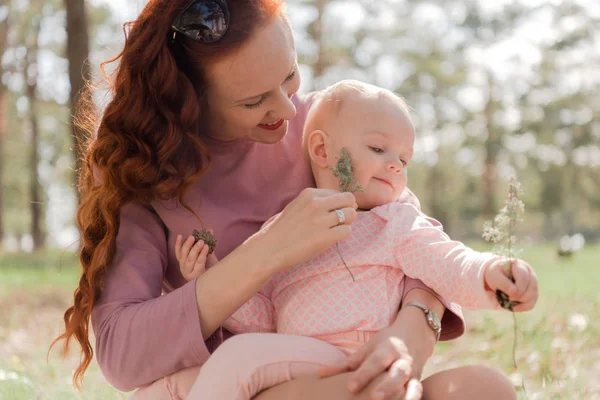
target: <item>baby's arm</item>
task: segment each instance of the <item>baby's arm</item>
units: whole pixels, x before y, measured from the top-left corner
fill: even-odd
[[[466,246],[460,242],[451,240],[435,220],[428,217],[410,205],[404,205],[391,221],[394,244],[394,253],[398,263],[407,276],[420,279],[443,297],[464,307],[471,309],[495,309],[499,308],[493,289],[498,287],[486,286],[486,272],[489,267],[497,268],[499,257],[493,254],[484,252],[478,252]],[[505,277],[506,281],[510,283],[509,277]]]

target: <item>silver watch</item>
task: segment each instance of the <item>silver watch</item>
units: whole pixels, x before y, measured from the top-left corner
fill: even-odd
[[[405,307],[412,306],[419,308],[423,311],[426,317],[427,322],[429,326],[434,332],[436,336],[436,341],[439,341],[440,336],[441,332],[441,322],[439,318],[435,312],[431,310],[424,304],[420,302],[416,301],[412,301],[404,305]]]

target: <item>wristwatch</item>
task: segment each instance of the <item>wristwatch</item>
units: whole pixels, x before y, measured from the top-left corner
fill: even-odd
[[[427,322],[429,326],[434,332],[436,336],[436,342],[439,341],[440,336],[441,332],[441,322],[439,318],[436,313],[428,308],[427,306],[420,302],[416,301],[411,301],[406,304],[405,307],[412,306],[419,308],[423,311],[426,317]]]

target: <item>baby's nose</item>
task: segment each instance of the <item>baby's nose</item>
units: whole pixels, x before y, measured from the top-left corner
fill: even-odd
[[[394,161],[390,162],[389,167],[390,170],[394,173],[398,174],[402,172],[403,168],[403,163],[399,160]]]

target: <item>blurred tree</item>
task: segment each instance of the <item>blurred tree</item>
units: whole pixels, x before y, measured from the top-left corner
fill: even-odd
[[[534,72],[536,77],[519,98],[523,115],[522,130],[535,138],[536,147],[528,153],[534,169],[541,182],[537,205],[545,217],[545,235],[547,239],[555,239],[565,234],[572,234],[583,230],[589,237],[598,231],[598,225],[589,224],[600,216],[600,111],[600,78],[597,67],[600,63],[600,56],[596,50],[600,45],[600,34],[593,28],[600,25],[600,18],[577,1],[563,1],[545,9],[551,16],[551,22],[555,29],[555,36],[540,47],[541,59]]]
[[[468,41],[463,48],[463,56],[467,57],[475,51],[480,55],[469,62],[469,68],[472,76],[479,77],[479,87],[485,100],[482,115],[484,123],[484,140],[483,147],[484,159],[482,177],[482,211],[484,219],[492,219],[497,212],[498,182],[498,158],[503,146],[502,137],[507,131],[502,124],[498,124],[496,116],[506,106],[503,101],[510,89],[497,78],[490,64],[486,59],[491,49],[500,43],[511,39],[520,26],[531,17],[532,10],[523,4],[515,1],[507,4],[494,11],[487,10],[482,2],[474,0],[470,0],[465,20],[459,28],[468,35]]]
[[[329,59],[325,44],[324,42],[325,38],[324,26],[323,26],[325,14],[325,7],[329,0],[314,0],[314,7],[316,12],[316,16],[313,22],[308,25],[307,32],[317,49],[317,54],[316,58],[312,64],[312,68],[313,76],[317,78],[323,76],[326,68],[333,63]]]
[[[38,170],[40,161],[39,157],[40,147],[40,142],[39,111],[37,94],[38,80],[39,76],[38,71],[38,57],[41,14],[34,11],[31,15],[30,24],[30,29],[27,30],[25,40],[26,50],[24,58],[23,79],[25,83],[26,91],[26,97],[28,101],[28,116],[30,136],[30,150],[29,165],[30,175],[29,182],[30,186],[29,193],[29,201],[31,213],[31,228],[30,232],[33,240],[33,250],[37,251],[44,247],[45,237],[42,226],[43,212],[39,174]],[[35,10],[36,7],[41,10],[41,2],[33,3],[31,9]]]
[[[69,65],[69,80],[71,85],[70,94],[70,109],[73,117],[77,116],[77,108],[80,103],[81,96],[90,96],[89,92],[85,90],[86,84],[91,81],[91,71],[89,61],[89,55],[90,51],[89,46],[88,19],[85,0],[65,0],[67,40],[66,53]],[[75,185],[80,167],[83,146],[85,145],[86,140],[84,131],[78,128],[73,119],[71,123],[72,127],[73,148],[75,160]],[[87,102],[91,103],[91,99]]]
[[[4,235],[4,183],[3,174],[5,159],[5,143],[7,124],[7,120],[6,87],[3,80],[4,74],[4,70],[2,60],[7,47],[9,23],[9,4],[0,5],[0,249],[3,243]]]

